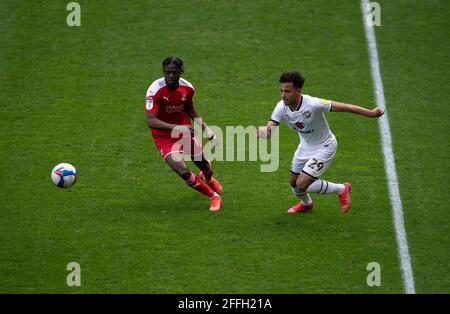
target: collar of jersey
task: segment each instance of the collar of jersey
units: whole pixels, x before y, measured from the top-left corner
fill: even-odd
[[[301,100],[296,110],[292,110],[290,106],[287,107],[291,110],[291,112],[295,112],[299,111],[300,108],[302,104],[303,100],[303,95],[301,95]]]

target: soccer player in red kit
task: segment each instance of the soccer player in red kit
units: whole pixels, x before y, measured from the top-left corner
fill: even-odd
[[[210,211],[219,211],[223,205],[219,194],[223,194],[223,189],[217,180],[213,178],[212,164],[204,156],[201,143],[195,133],[190,119],[201,118],[195,109],[193,103],[194,89],[191,83],[181,77],[184,71],[183,62],[179,57],[169,56],[162,63],[164,77],[153,82],[147,90],[145,107],[147,118],[147,123],[157,148],[160,152],[162,157],[168,164],[189,186],[210,198]],[[201,170],[198,176],[189,170],[186,163],[182,157],[183,153],[190,156],[195,165]],[[203,121],[201,127],[209,140],[214,140],[216,136]]]

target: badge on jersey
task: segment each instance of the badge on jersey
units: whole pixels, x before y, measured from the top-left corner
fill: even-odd
[[[307,110],[308,111],[305,111],[302,113],[305,119],[307,119],[311,117],[311,111]]]
[[[147,97],[146,98],[146,108],[147,110],[151,110],[153,107],[153,96],[149,96]]]
[[[322,99],[321,103],[324,105],[328,105],[330,101],[331,100],[323,99]]]

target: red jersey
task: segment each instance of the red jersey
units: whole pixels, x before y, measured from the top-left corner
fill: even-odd
[[[191,125],[190,119],[187,113],[187,111],[193,104],[194,89],[191,83],[181,77],[179,80],[179,86],[174,90],[169,89],[166,85],[164,78],[160,78],[151,84],[147,91],[145,108],[146,112],[157,112],[157,118],[165,122],[178,125]],[[152,137],[171,137],[171,130],[151,129]]]

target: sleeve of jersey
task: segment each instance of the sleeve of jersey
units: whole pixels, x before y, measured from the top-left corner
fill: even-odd
[[[145,104],[145,111],[148,112],[158,112],[158,107],[157,102],[155,98],[156,95],[151,92],[150,92],[148,93],[147,94]]]
[[[282,122],[283,118],[281,107],[278,105],[277,105],[274,110],[271,116],[270,121],[272,121],[278,123],[278,124]]]
[[[315,102],[316,106],[319,110],[323,112],[327,112],[331,111],[331,106],[332,108],[331,102],[332,104],[331,100],[323,99],[319,98],[315,98]]]

